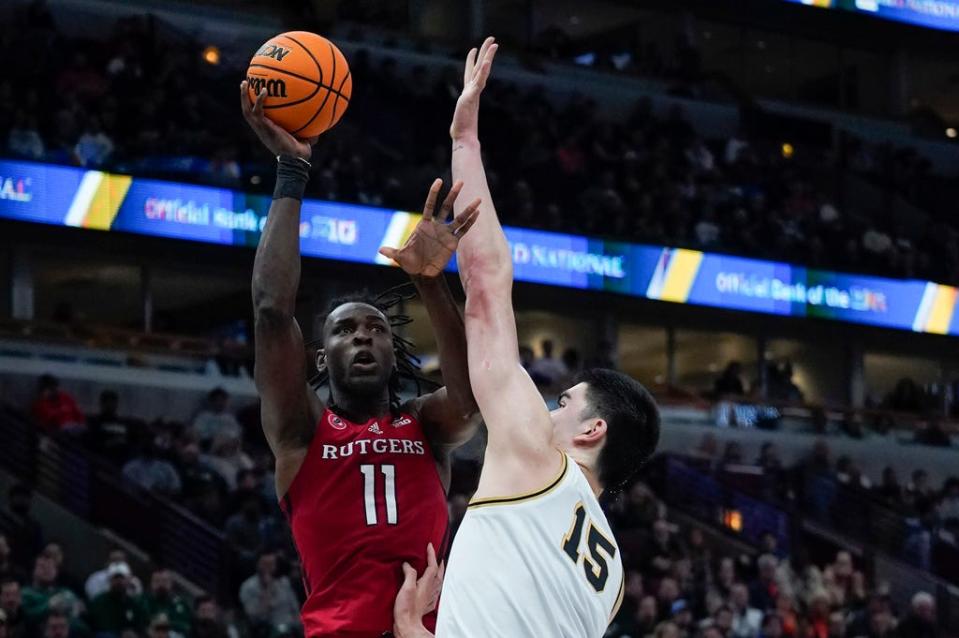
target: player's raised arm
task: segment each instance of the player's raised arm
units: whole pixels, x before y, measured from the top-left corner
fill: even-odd
[[[308,178],[311,147],[307,141],[298,140],[263,116],[264,89],[252,106],[248,103],[246,81],[240,86],[240,99],[244,117],[270,152],[278,157],[277,180],[274,197],[257,250],[253,269],[252,290],[255,321],[255,382],[261,401],[262,424],[266,438],[277,460],[276,475],[277,493],[282,496],[290,485],[308,448],[314,425],[320,414],[320,401],[308,390],[303,336],[294,315],[296,297],[300,276],[299,230],[301,202]]]
[[[435,453],[450,449],[469,441],[480,422],[478,409],[470,387],[464,319],[450,290],[443,272],[461,239],[475,222],[478,215],[479,200],[468,203],[450,224],[445,223],[452,213],[454,204],[463,186],[461,182],[454,184],[438,213],[434,214],[443,182],[438,178],[432,185],[423,208],[423,216],[404,246],[399,249],[383,247],[380,252],[397,263],[411,277],[426,308],[437,340],[444,387],[415,401],[413,406],[420,416]]]
[[[520,364],[512,296],[513,268],[510,250],[492,202],[482,161],[478,130],[480,95],[485,86],[497,48],[493,38],[487,38],[480,49],[470,51],[465,66],[463,91],[457,102],[450,132],[453,144],[452,177],[465,183],[459,199],[463,202],[481,199],[480,214],[472,231],[461,240],[458,251],[460,274],[467,297],[465,315],[472,389],[489,431],[487,462],[504,462],[499,472],[483,473],[502,477],[520,491],[530,486],[519,485],[516,480],[539,481],[541,476],[551,474],[560,460],[551,445],[552,429],[547,409],[534,384]]]

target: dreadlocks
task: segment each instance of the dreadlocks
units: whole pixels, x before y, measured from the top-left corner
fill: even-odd
[[[369,305],[379,310],[386,317],[391,329],[393,348],[396,365],[390,376],[388,386],[390,410],[396,416],[399,412],[401,403],[400,392],[404,379],[415,383],[417,397],[422,393],[422,384],[439,387],[436,383],[420,374],[420,360],[413,352],[415,345],[410,341],[398,335],[395,329],[412,323],[413,319],[408,315],[391,311],[404,302],[416,298],[415,289],[410,282],[389,289],[377,295],[364,291],[351,293],[332,299],[325,312],[320,318],[324,321],[336,308],[349,303],[360,303]],[[316,391],[329,383],[329,370],[316,371],[309,379],[310,386]],[[313,352],[324,344],[322,337],[306,344],[308,349]],[[328,402],[329,409],[336,409],[331,392]]]

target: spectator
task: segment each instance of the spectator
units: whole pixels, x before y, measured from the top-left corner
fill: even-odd
[[[125,464],[122,471],[125,478],[145,489],[156,492],[164,496],[174,496],[180,493],[181,487],[181,481],[174,467],[168,462],[158,457],[153,441],[146,440],[140,443],[138,455]]]
[[[732,613],[732,624],[730,638],[757,638],[761,629],[763,612],[749,605],[749,591],[745,584],[737,583],[731,588],[730,605]]]
[[[15,484],[8,490],[8,506],[11,513],[9,525],[7,529],[12,559],[21,570],[26,571],[31,565],[31,560],[40,552],[44,542],[42,529],[39,523],[31,516],[32,492],[30,488],[23,484]]]
[[[14,125],[10,130],[7,141],[7,149],[12,155],[32,160],[39,160],[43,158],[45,150],[44,143],[38,131],[36,116],[32,115],[28,116],[23,110],[18,110],[15,115]]]
[[[50,433],[62,430],[71,430],[81,428],[84,423],[84,417],[73,397],[64,391],[59,389],[59,380],[52,375],[44,374],[38,379],[38,394],[32,408],[32,414],[37,425],[46,432]]]
[[[82,585],[65,572],[64,565],[65,555],[61,544],[54,542],[50,542],[44,548],[42,555],[49,557],[54,563],[58,575],[56,585],[67,588],[71,591],[80,593],[82,590]]]
[[[0,611],[4,612],[8,638],[25,638],[27,634],[26,620],[22,606],[22,594],[21,587],[18,581],[9,577],[0,579]]]
[[[892,507],[898,507],[902,505],[903,501],[903,492],[899,482],[894,468],[890,467],[886,467],[883,471],[882,476],[882,481],[877,491],[880,498],[888,505]]]
[[[906,493],[908,501],[917,513],[922,513],[928,511],[935,500],[935,495],[933,490],[928,481],[928,474],[925,470],[917,469],[912,474],[912,481],[908,488]]]
[[[153,616],[147,628],[147,638],[167,638],[174,630],[169,618],[164,614]],[[175,635],[180,633],[177,631]]]
[[[937,627],[936,600],[930,593],[920,591],[912,597],[909,614],[898,626],[898,638],[936,638],[940,635]]]
[[[102,129],[99,118],[93,116],[89,118],[88,124],[76,145],[73,152],[81,166],[99,167],[103,166],[114,151],[115,146],[112,140]]]
[[[676,624],[670,621],[666,621],[658,624],[655,628],[653,635],[654,638],[682,638],[683,635],[680,631]]]
[[[652,526],[653,535],[651,544],[644,552],[645,556],[643,573],[652,578],[656,579],[669,574],[673,566],[673,562],[681,557],[682,553],[679,541],[672,532],[669,524],[666,520],[658,519]]]
[[[529,371],[531,376],[540,378],[543,385],[551,387],[567,377],[569,372],[563,362],[553,357],[554,347],[553,341],[545,338],[540,344],[542,352],[542,356],[534,361],[530,367]]]
[[[71,621],[69,616],[64,612],[57,610],[53,610],[47,615],[44,626],[43,638],[69,638],[73,633],[71,627]]]
[[[90,623],[93,630],[98,633],[106,633],[118,635],[128,630],[140,633],[147,627],[149,617],[142,596],[132,596],[129,591],[129,582],[132,572],[126,563],[112,563],[108,569],[109,589],[92,600],[89,611]]]
[[[223,621],[221,612],[215,600],[209,596],[198,596],[194,602],[194,619],[193,632],[191,638],[239,638],[239,633],[233,625],[228,625]]]
[[[118,465],[122,465],[131,455],[131,445],[140,433],[135,420],[119,416],[118,412],[119,402],[119,396],[114,390],[103,390],[99,398],[99,413],[89,418],[87,422],[87,444],[94,452],[103,456]]]
[[[670,611],[670,616],[671,620],[679,629],[681,635],[688,635],[691,631],[693,627],[693,616],[691,608],[685,599],[679,599],[672,603]]]
[[[116,547],[111,549],[108,555],[108,559],[104,568],[93,573],[87,579],[84,586],[84,591],[88,600],[92,600],[110,589],[110,569],[113,564],[128,564],[126,551]],[[128,579],[131,596],[137,596],[142,594],[142,585],[139,579],[135,575],[131,575]]]
[[[723,373],[716,381],[714,385],[714,394],[718,397],[729,396],[740,397],[746,394],[742,379],[742,364],[737,361],[732,361],[726,367]]]
[[[227,411],[229,400],[229,394],[221,388],[216,388],[208,394],[206,407],[198,413],[193,422],[192,430],[203,449],[208,449],[215,436],[221,434],[239,439],[242,432],[241,426],[233,415]]]
[[[190,635],[192,613],[188,603],[173,591],[173,573],[167,569],[161,568],[154,571],[151,576],[150,593],[144,596],[144,606],[147,617],[155,619],[161,615],[166,619],[171,630],[182,636]]]
[[[761,630],[758,638],[781,638],[783,635],[783,630],[781,618],[775,613],[767,613],[763,618]]]
[[[177,468],[182,481],[182,495],[187,507],[209,519],[222,523],[221,507],[209,508],[209,498],[212,492],[218,502],[224,499],[228,491],[226,482],[219,473],[203,460],[204,456],[200,452],[198,444],[190,440],[180,444],[177,454]],[[230,510],[235,509],[232,504]]]
[[[245,560],[251,560],[263,547],[263,537],[261,523],[262,514],[260,499],[251,496],[245,503],[242,510],[227,519],[225,527],[226,538],[234,547],[240,551]]]
[[[242,451],[240,439],[238,434],[230,431],[220,431],[214,436],[210,454],[202,457],[206,464],[217,472],[226,484],[229,491],[235,490],[238,473],[242,470],[251,470],[254,466],[252,460]]]
[[[81,609],[80,601],[75,593],[66,588],[57,586],[58,573],[54,560],[47,556],[41,555],[36,558],[31,586],[24,588],[22,594],[22,606],[25,619],[30,626],[39,627],[48,613],[53,610],[59,611],[69,616],[73,622],[79,616]]]
[[[6,535],[0,533],[0,580],[12,578],[20,582],[25,582],[25,573],[19,566],[15,564],[11,557],[11,550]]]
[[[299,625],[299,606],[288,578],[276,575],[276,555],[272,553],[263,553],[258,560],[256,573],[244,582],[240,588],[239,597],[246,614],[256,626],[267,629],[261,634],[266,635],[283,625]]]
[[[775,579],[778,561],[774,555],[764,554],[757,561],[759,574],[756,580],[749,587],[749,599],[752,607],[762,610],[775,609],[779,589]]]
[[[636,613],[636,636],[646,636],[654,632],[658,622],[659,617],[657,599],[649,595],[643,597],[640,601],[638,609]]]

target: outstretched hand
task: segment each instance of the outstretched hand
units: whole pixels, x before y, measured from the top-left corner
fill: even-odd
[[[498,46],[493,37],[487,37],[478,52],[476,48],[471,49],[467,57],[464,70],[464,83],[463,90],[457,101],[450,130],[450,135],[454,140],[466,137],[478,137],[478,116],[480,96],[485,87]]]
[[[266,117],[264,113],[264,102],[267,96],[267,88],[262,88],[255,101],[251,106],[248,94],[248,83],[244,80],[240,85],[240,100],[243,116],[262,142],[273,155],[289,155],[307,160],[311,157],[312,145],[316,143],[318,137],[303,139],[297,138]]]
[[[450,190],[443,203],[438,217],[433,216],[439,193],[443,184],[442,179],[436,179],[432,185],[423,208],[423,216],[402,248],[381,247],[379,253],[395,262],[410,276],[436,277],[444,270],[455,251],[461,238],[473,225],[479,214],[480,199],[476,199],[463,209],[449,224],[445,223],[452,213],[454,204],[463,185],[461,181],[456,182]]]
[[[445,565],[437,563],[435,551],[431,542],[427,548],[427,566],[422,576],[418,580],[416,570],[407,563],[403,563],[404,581],[397,595],[394,606],[394,634],[399,638],[418,638],[432,636],[423,626],[422,617],[436,609],[443,582],[445,571]]]

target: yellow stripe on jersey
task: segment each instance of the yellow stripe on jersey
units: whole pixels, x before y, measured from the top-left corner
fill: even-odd
[[[613,622],[612,621],[618,612],[624,599],[625,585],[625,573],[623,577],[617,598],[612,611],[609,617],[609,622]]]
[[[567,471],[568,461],[565,453],[562,453],[562,466],[558,476],[545,487],[535,491],[513,496],[503,497],[496,497],[477,499],[473,500],[469,503],[468,508],[476,508],[497,505],[502,505],[515,504],[529,501],[547,494],[554,490],[560,483],[564,477]]]

